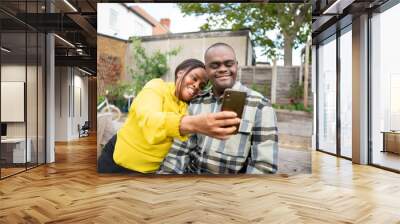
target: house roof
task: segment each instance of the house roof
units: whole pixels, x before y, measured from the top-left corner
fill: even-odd
[[[168,27],[166,27],[158,21],[152,16],[139,6],[135,5],[136,6],[127,7],[133,12],[148,22],[154,27],[163,31],[166,33],[170,33],[170,31]]]
[[[166,39],[175,39],[188,38],[209,37],[219,37],[240,36],[250,36],[250,31],[249,29],[245,29],[234,31],[226,29],[220,29],[222,30],[202,31],[191,32],[179,33],[170,33],[154,36],[143,36],[139,38],[143,41],[161,40]]]
[[[121,5],[138,16],[144,20],[152,26],[154,27],[155,26],[154,19],[155,21],[154,17],[152,21],[150,18],[151,17],[146,17],[138,12],[139,11],[134,10],[133,8],[126,5],[126,3],[120,3],[120,5]]]

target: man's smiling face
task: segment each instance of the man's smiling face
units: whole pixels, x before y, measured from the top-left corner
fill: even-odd
[[[235,54],[233,50],[227,46],[219,45],[221,46],[215,46],[208,50],[205,56],[206,71],[209,78],[213,84],[213,89],[215,94],[220,95],[224,92],[224,90],[233,86],[236,80],[237,72],[237,63]]]

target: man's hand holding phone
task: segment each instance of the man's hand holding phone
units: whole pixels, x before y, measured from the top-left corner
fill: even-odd
[[[225,89],[224,94],[223,101],[221,109],[223,111],[232,111],[236,113],[238,118],[241,119],[244,108],[245,103],[247,94],[244,92],[234,90],[230,89]],[[240,121],[239,123],[235,125],[235,132],[232,134],[237,134],[240,125]]]
[[[240,122],[240,118],[238,118],[236,113],[231,111],[221,111],[223,112],[212,113],[208,113],[191,116],[186,116],[182,118],[180,128],[182,134],[191,133],[198,133],[202,134],[222,140],[226,140],[236,131],[237,127],[236,127]]]
[[[224,93],[222,106],[221,108],[221,112],[200,114],[196,115],[188,116],[184,116],[181,121],[180,126],[180,133],[182,134],[195,133],[199,133],[222,140],[227,140],[232,134],[237,134],[241,119],[245,103],[246,97],[246,92],[237,91],[230,89],[226,89]]]

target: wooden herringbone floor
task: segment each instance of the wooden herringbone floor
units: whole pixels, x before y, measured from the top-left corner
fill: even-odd
[[[0,181],[0,223],[172,223],[374,223],[400,223],[400,175],[368,166],[352,165],[350,161],[340,159],[321,153],[313,152],[313,173],[309,175],[296,175],[287,177],[280,175],[270,176],[202,177],[138,177],[115,175],[97,175],[96,170],[96,148],[95,139],[91,137],[78,142],[56,145],[56,163],[40,167],[7,179]]]

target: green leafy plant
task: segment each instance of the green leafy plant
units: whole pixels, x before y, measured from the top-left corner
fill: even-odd
[[[109,102],[113,104],[119,108],[124,112],[127,112],[128,108],[127,107],[127,98],[125,98],[125,96],[134,94],[134,88],[132,83],[124,82],[118,82],[117,84],[109,85],[105,88],[108,93],[107,96]]]
[[[293,103],[291,104],[272,104],[273,108],[277,109],[281,109],[293,111],[304,111],[310,113],[313,111],[312,107],[305,108],[303,104],[304,103]]]
[[[180,50],[180,48],[169,51],[164,53],[157,51],[152,55],[148,55],[145,50],[141,43],[140,39],[136,38],[131,38],[130,40],[132,44],[133,61],[134,67],[128,70],[131,76],[133,81],[133,90],[137,95],[146,83],[152,79],[161,77],[168,72],[169,68],[167,63],[170,56],[176,56]]]
[[[264,95],[265,96],[270,96],[270,86],[266,84],[262,84],[260,85],[253,83],[252,83],[250,87],[252,89]]]
[[[290,88],[288,94],[289,99],[290,97],[290,101],[292,104],[296,104],[298,103],[303,99],[304,93],[304,86],[303,84],[299,85],[297,81],[294,81],[290,86]]]
[[[105,96],[99,96],[97,100],[97,105],[99,105],[105,100]]]

